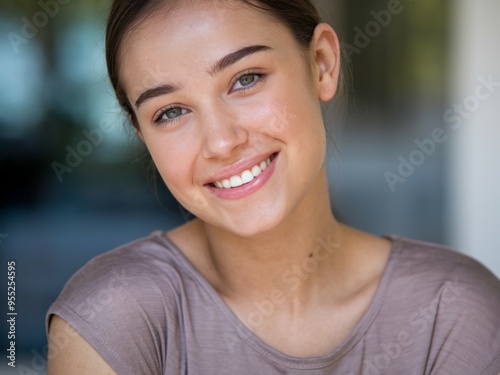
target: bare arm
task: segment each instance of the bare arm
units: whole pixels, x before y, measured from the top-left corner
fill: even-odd
[[[49,352],[48,375],[117,375],[113,370],[85,339],[84,339],[63,319],[55,315],[51,321],[49,333]]]

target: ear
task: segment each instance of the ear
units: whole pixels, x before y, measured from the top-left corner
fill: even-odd
[[[320,100],[326,102],[333,98],[338,88],[341,60],[340,59],[340,47],[337,35],[330,25],[322,23],[316,27],[311,44],[311,48],[314,79],[317,89],[318,95]]]

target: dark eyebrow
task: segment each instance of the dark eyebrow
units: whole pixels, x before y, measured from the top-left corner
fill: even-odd
[[[160,86],[147,90],[141,94],[135,103],[135,107],[138,108],[147,100],[155,97],[169,94],[178,90],[179,90],[179,87],[173,85],[167,84],[168,85],[164,85]]]
[[[262,51],[271,50],[271,47],[263,45],[255,45],[242,48],[223,57],[208,71],[210,75],[214,76],[226,68],[234,64],[249,55]],[[135,103],[135,107],[138,108],[146,101],[152,98],[169,94],[178,90],[180,87],[169,84],[165,84],[145,91],[139,96]]]
[[[251,54],[262,51],[270,50],[273,48],[263,45],[255,45],[253,46],[248,46],[227,55],[221,59],[208,71],[210,75],[214,76],[229,66],[234,64],[240,60]]]

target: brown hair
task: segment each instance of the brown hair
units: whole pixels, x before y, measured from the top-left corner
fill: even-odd
[[[108,73],[119,103],[129,116],[134,126],[138,126],[134,112],[128,100],[125,92],[120,82],[119,71],[119,55],[122,42],[128,32],[139,22],[153,12],[160,6],[164,6],[166,1],[158,0],[113,0],[107,25],[106,36],[106,56]],[[311,0],[239,0],[272,16],[287,26],[299,44],[305,49],[309,48],[316,27],[322,20]],[[175,5],[173,0],[170,5]]]

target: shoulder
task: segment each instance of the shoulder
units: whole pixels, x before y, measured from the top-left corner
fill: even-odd
[[[395,259],[396,274],[400,277],[413,278],[426,285],[434,285],[447,282],[458,283],[465,289],[471,288],[472,290],[487,287],[497,291],[500,286],[500,281],[494,274],[478,261],[467,255],[456,251],[448,247],[441,245],[420,241],[412,240],[394,236],[393,238],[395,250],[393,256]]]
[[[117,372],[135,373],[140,374],[147,369],[158,369],[164,359],[157,356],[159,348],[165,344],[169,329],[176,325],[179,318],[178,312],[184,281],[187,276],[179,253],[167,239],[160,232],[125,245],[92,259],[70,279],[59,296],[47,313],[47,330],[53,315],[58,315],[77,331]]]
[[[76,332],[64,320],[57,316],[52,319],[50,333],[48,338],[51,356],[49,356],[48,371],[51,375],[65,374],[64,375],[76,374],[81,375],[96,375],[100,374],[105,375],[117,375],[106,361],[93,349],[91,345]]]
[[[436,374],[445,373],[454,369],[456,374],[492,374],[497,375],[500,369],[500,280],[483,265],[474,259],[444,246],[413,240],[394,238],[399,247],[396,251],[396,258],[393,281],[395,288],[403,286],[405,303],[411,307],[408,321],[417,336],[429,337],[431,341],[430,360]]]
[[[395,249],[392,255],[394,259],[393,282],[399,285],[406,285],[413,290],[414,294],[423,298],[426,294],[430,297],[440,296],[446,302],[448,296],[452,294],[458,298],[454,299],[457,305],[467,304],[472,308],[480,306],[489,310],[500,307],[500,281],[494,274],[478,261],[468,256],[441,245],[395,237]]]
[[[99,309],[112,304],[125,303],[129,304],[136,300],[140,301],[160,294],[173,293],[182,276],[182,269],[179,265],[179,255],[159,232],[119,247],[92,259],[73,276],[65,286],[58,299],[81,307],[80,312],[83,316],[90,319]]]

